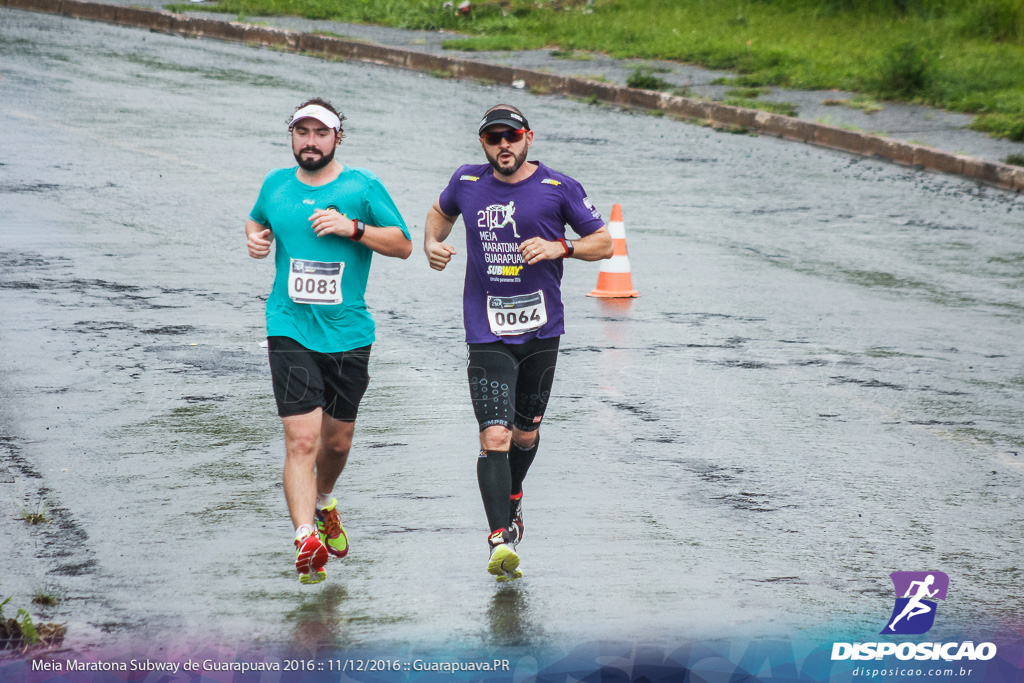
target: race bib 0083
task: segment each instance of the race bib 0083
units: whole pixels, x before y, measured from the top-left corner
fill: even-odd
[[[342,303],[341,279],[344,268],[344,262],[323,262],[295,259],[291,259],[288,283],[288,292],[290,297],[294,302],[302,304],[327,305],[334,305]]]

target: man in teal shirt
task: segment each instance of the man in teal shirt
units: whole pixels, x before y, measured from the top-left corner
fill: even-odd
[[[367,366],[376,328],[363,300],[373,252],[406,259],[412,251],[410,234],[402,217],[380,180],[367,170],[340,165],[333,157],[343,138],[343,117],[328,101],[318,98],[300,104],[289,123],[293,153],[299,166],[272,170],[266,177],[246,225],[249,255],[260,260],[268,256],[275,241],[276,278],[266,305],[268,350],[275,397],[285,433],[284,491],[296,537],[296,568],[303,583],[318,583],[325,578],[324,567],[330,554],[342,558],[348,553],[348,543],[332,490],[348,459],[359,402],[368,384]]]

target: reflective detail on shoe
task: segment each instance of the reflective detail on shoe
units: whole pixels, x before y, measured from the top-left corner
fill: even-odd
[[[321,541],[318,533],[311,533],[300,539],[295,539],[296,553],[295,566],[302,584],[313,584],[321,582],[326,578],[324,567],[328,559],[328,549]]]
[[[510,518],[509,531],[514,533],[511,542],[514,548],[522,541],[524,534],[524,525],[522,511],[522,492],[518,496],[510,498]]]
[[[506,542],[516,549],[521,539],[519,527],[512,525],[507,530],[507,538]]]
[[[496,576],[496,580],[500,582],[515,580],[522,577],[522,572],[519,568],[520,559],[513,546],[509,543],[511,535],[508,530],[499,530],[491,534],[488,540],[491,550],[487,569],[489,573]]]
[[[330,504],[321,510],[317,510],[315,515],[316,527],[322,543],[327,547],[327,551],[332,555],[339,558],[345,557],[348,552],[348,539],[340,515],[336,510],[337,500],[332,498]]]

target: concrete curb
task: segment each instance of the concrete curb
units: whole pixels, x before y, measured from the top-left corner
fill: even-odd
[[[790,117],[706,101],[534,71],[306,33],[211,19],[187,17],[160,10],[143,9],[82,0],[0,0],[0,6],[136,27],[191,37],[207,37],[235,42],[274,47],[326,57],[366,62],[449,76],[454,78],[504,84],[522,80],[531,91],[594,99],[627,107],[662,111],[673,117],[750,130],[769,135],[939,172],[958,175],[1013,191],[1024,192],[1024,168],[962,156],[930,148]]]

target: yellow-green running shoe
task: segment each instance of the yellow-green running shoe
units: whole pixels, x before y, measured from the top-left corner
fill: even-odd
[[[333,497],[328,506],[322,509],[316,510],[315,521],[321,542],[326,546],[328,552],[335,557],[342,558],[348,554],[348,542],[346,533],[340,516],[336,509],[338,501]]]
[[[506,529],[493,532],[488,539],[490,550],[490,556],[487,569],[490,574],[495,575],[497,581],[502,582],[515,580],[521,578],[523,574],[520,568],[520,559],[510,542],[512,534]]]

